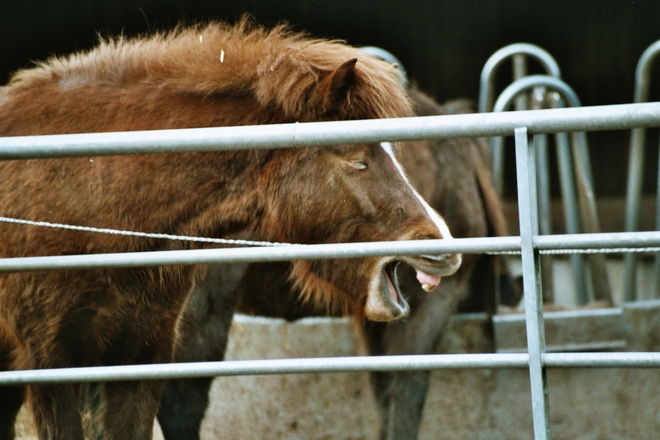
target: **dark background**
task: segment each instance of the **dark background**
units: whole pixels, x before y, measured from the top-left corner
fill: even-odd
[[[248,0],[244,1],[178,0],[0,0],[0,83],[6,83],[12,72],[53,55],[60,55],[94,46],[100,37],[120,34],[131,35],[170,28],[181,22],[190,23],[215,19],[234,21],[247,11],[261,23],[272,24],[285,20],[317,36],[340,38],[354,45],[378,45],[391,51],[402,61],[414,83],[440,101],[458,97],[477,98],[480,72],[487,58],[500,47],[515,42],[531,42],[548,50],[559,63],[564,80],[574,88],[585,106],[632,102],[635,66],[644,49],[660,38],[660,1],[592,0],[531,1],[525,0],[478,1],[414,0],[294,0],[282,1]],[[609,196],[624,194],[626,177],[628,132],[609,132],[589,134],[597,194]],[[654,148],[648,148],[644,188],[647,193],[654,192],[657,166],[657,135],[651,133]],[[660,100],[660,65],[652,89],[652,100]],[[507,159],[507,174],[513,176],[512,156]],[[511,76],[505,67],[501,74],[503,84]],[[508,177],[507,193],[513,195],[513,180]]]

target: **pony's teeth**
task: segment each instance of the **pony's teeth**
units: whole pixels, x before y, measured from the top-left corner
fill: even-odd
[[[424,291],[429,292],[433,291],[434,290],[436,286],[435,286],[431,284],[425,283],[421,286]]]

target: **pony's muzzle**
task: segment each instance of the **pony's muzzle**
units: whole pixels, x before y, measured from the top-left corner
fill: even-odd
[[[407,257],[403,260],[415,269],[417,279],[424,291],[431,292],[435,290],[440,283],[442,276],[447,276],[452,275],[459,269],[462,262],[462,254],[458,253],[448,253],[450,254],[432,255],[423,255],[415,257]]]
[[[425,261],[430,264],[421,263],[424,268],[428,267],[428,271],[437,275],[446,276],[452,275],[460,268],[462,261],[462,253],[448,253],[450,254],[432,255],[422,255],[419,257],[423,263]]]

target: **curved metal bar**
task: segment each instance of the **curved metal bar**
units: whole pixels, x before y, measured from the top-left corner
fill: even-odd
[[[486,62],[481,72],[478,111],[483,112],[491,111],[494,99],[494,87],[492,79],[499,68],[505,60],[515,55],[520,54],[527,55],[537,60],[543,67],[548,75],[561,78],[560,70],[557,63],[549,53],[540,47],[529,43],[515,43],[504,47],[493,53]]]
[[[408,89],[409,83],[407,73],[403,65],[398,58],[388,51],[379,47],[375,46],[364,46],[360,47],[360,51],[367,53],[381,59],[394,65],[396,65],[397,69],[401,75],[402,79],[401,80],[404,87]]]
[[[638,229],[643,171],[643,166],[645,154],[645,128],[633,128],[631,133],[626,198],[625,231],[634,231]],[[660,39],[648,47],[641,56],[636,67],[635,79],[634,102],[638,103],[648,101],[652,63],[660,51]],[[623,286],[626,301],[631,301],[635,299],[636,295],[635,289],[636,255],[627,253],[624,258],[624,282]],[[657,280],[657,272],[654,271],[654,275]]]
[[[652,44],[644,51],[639,60],[636,69],[636,82],[634,94],[634,102],[647,102],[650,88],[650,75],[652,66],[651,65],[658,53],[660,53],[660,40]]]
[[[573,89],[560,79],[556,77],[548,75],[532,75],[520,79],[509,85],[499,96],[493,107],[493,112],[500,112],[509,110],[516,96],[520,93],[525,92],[535,87],[542,86],[556,91],[560,93],[570,107],[581,107],[580,101]]]
[[[560,163],[559,167],[561,188],[562,189],[566,227],[566,231],[571,234],[576,234],[580,232],[575,185],[573,174],[573,162],[571,157],[568,136],[564,133],[558,133],[555,139],[558,159]],[[516,96],[536,87],[544,87],[555,91],[565,96],[571,106],[580,107],[580,100],[572,89],[562,81],[556,78],[545,76],[536,75],[523,78],[511,84],[502,92],[494,106],[493,112],[505,111],[511,108]],[[573,268],[575,286],[579,304],[584,304],[588,301],[587,286],[584,275],[585,272],[582,255],[575,254],[570,257]],[[496,137],[490,139],[492,151],[503,151],[504,145],[504,138]],[[556,104],[560,107],[564,107],[561,97]]]
[[[560,78],[561,74],[558,64],[550,54],[540,47],[529,43],[515,43],[497,50],[486,62],[481,73],[478,108],[478,112],[485,112],[492,111],[494,96],[494,77],[502,63],[508,59],[512,58],[514,73],[514,80],[518,80],[527,75],[527,67],[524,59],[529,56],[537,60],[543,67],[548,75]],[[501,144],[491,142],[492,170],[494,184],[497,191],[501,192],[503,188],[504,160],[504,151]],[[526,100],[524,96],[520,96],[516,106],[518,110],[526,109]]]
[[[578,184],[577,193],[582,203],[586,232],[600,232],[593,189],[593,180],[586,135],[582,132],[571,134],[574,142],[573,159],[575,172]],[[560,94],[570,107],[580,107],[581,103],[577,95],[571,87],[558,78],[545,75],[532,75],[516,81],[507,87],[500,95],[493,108],[494,113],[510,109],[517,95],[537,87],[542,86],[555,91]],[[603,256],[592,256],[592,277],[596,298],[611,302],[612,295],[608,279]],[[575,192],[572,179],[566,179],[566,174],[562,173],[562,188],[564,196],[567,231],[570,227],[570,233],[576,233],[577,217],[576,203],[572,197]],[[575,281],[578,294],[578,301],[583,304],[587,302],[587,287],[583,277],[582,265],[577,259],[573,259]],[[558,137],[559,158],[565,161],[561,164],[560,168],[572,169],[567,160],[570,156],[565,138]],[[503,138],[491,138],[492,150],[503,149]]]
[[[494,78],[497,71],[503,62],[510,58],[512,63],[514,81],[528,76],[527,61],[528,56],[533,57],[543,66],[548,74],[560,77],[561,75],[558,65],[552,56],[542,48],[528,43],[516,43],[504,47],[497,51],[487,60],[481,73],[479,96],[479,112],[491,111],[494,91]],[[542,225],[549,226],[549,198],[544,199],[544,195],[549,195],[549,187],[544,186],[549,180],[549,171],[547,164],[543,162],[547,148],[537,148],[538,170],[538,187],[540,196],[539,205]],[[501,193],[503,189],[504,161],[504,150],[501,146],[491,147],[492,173],[494,185],[497,191]],[[552,267],[551,260],[547,257],[542,260],[543,284],[544,301],[553,302],[554,298],[552,279]],[[519,94],[515,103],[515,110],[527,110],[529,106],[528,97],[524,94]],[[535,143],[545,144],[546,135],[535,136]],[[532,104],[541,104],[532,98]],[[581,259],[582,257],[578,255],[572,259]],[[499,292],[499,286],[496,284],[496,291]]]

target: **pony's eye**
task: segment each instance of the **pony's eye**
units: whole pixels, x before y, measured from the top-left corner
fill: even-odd
[[[367,168],[368,168],[368,164],[366,162],[357,160],[355,161],[350,161],[349,164],[354,168],[358,170],[363,170]]]

